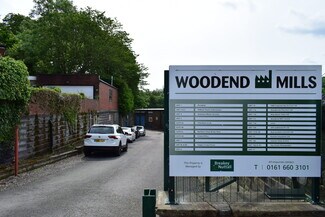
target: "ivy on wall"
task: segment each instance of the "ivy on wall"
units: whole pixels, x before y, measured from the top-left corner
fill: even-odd
[[[33,103],[38,104],[40,107],[42,109],[50,114],[63,115],[65,119],[68,123],[71,126],[75,125],[77,121],[77,116],[79,112],[82,96],[75,94],[71,94],[61,93],[60,89],[56,88],[55,89],[45,88],[32,88],[31,98],[30,102]]]
[[[28,73],[27,68],[23,62],[15,60],[9,57],[0,57],[0,133],[0,162],[6,161],[8,153],[12,152],[13,146],[14,132],[15,126],[20,123],[21,114],[26,110],[26,106],[30,98],[30,86],[28,78]]]

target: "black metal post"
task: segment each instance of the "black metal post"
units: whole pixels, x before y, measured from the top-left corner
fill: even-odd
[[[169,199],[169,203],[170,205],[174,205],[176,204],[175,201],[175,177],[169,177],[169,186],[168,191]]]
[[[166,70],[164,72],[164,191],[167,191],[169,188],[169,72],[170,71]]]
[[[206,192],[210,192],[210,177],[205,177],[205,190]]]
[[[320,200],[320,178],[318,177],[314,178],[312,178],[312,200],[314,204],[319,204]]]
[[[169,71],[165,69],[164,74],[164,124],[164,175],[164,191],[168,190],[169,200],[169,204],[173,205],[177,204],[175,202],[175,177],[170,177],[169,170]]]

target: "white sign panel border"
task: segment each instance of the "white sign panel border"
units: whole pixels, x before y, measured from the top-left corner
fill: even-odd
[[[291,66],[275,66],[170,66],[169,75],[169,99],[182,105],[185,100],[219,100],[223,102],[231,99],[233,104],[238,100],[278,100],[283,101],[287,99],[294,100],[321,100],[321,66]],[[321,177],[321,156],[271,156],[255,155],[251,156],[229,155],[206,155],[174,154],[174,149],[170,153],[170,176],[254,176],[269,177],[273,176],[280,177]],[[178,150],[186,151],[195,150],[188,141],[196,137],[190,133],[203,131],[191,131],[191,123],[195,123],[195,118],[190,117],[196,112],[195,108],[179,108],[173,112],[169,106],[169,118],[174,117],[174,119],[169,119],[170,124],[173,128],[168,135],[174,138],[177,132],[178,141],[182,141]],[[275,117],[274,113],[270,113],[270,117],[264,118],[262,113],[258,113],[249,118],[257,123],[262,123],[260,119],[269,119],[270,124],[281,125],[283,117]],[[288,121],[297,121],[288,128],[292,131],[304,122],[298,122],[298,120],[306,121],[297,109],[294,113],[289,113]],[[259,140],[268,139],[276,142],[281,139],[282,135],[249,135],[251,139]],[[257,88],[256,83],[259,78],[263,79],[269,75],[270,80],[269,85],[273,88]],[[200,112],[202,121],[212,119],[216,122],[221,118],[215,117],[208,113]],[[307,135],[303,136],[306,141],[312,137],[310,129],[315,129],[314,125],[299,127],[306,130]],[[214,125],[210,132],[223,132],[220,127]],[[234,89],[230,83],[231,75],[237,77],[233,85],[238,85]],[[175,126],[176,118],[180,118],[185,126]],[[276,152],[278,144],[273,144],[269,148]],[[230,125],[230,119],[241,118],[241,115],[235,115],[227,120]],[[316,115],[308,113],[307,118],[314,120]],[[219,135],[210,136],[209,140],[218,140]],[[276,106],[285,111],[286,105],[277,104]],[[254,131],[250,129],[250,133],[262,128],[264,126],[256,126]],[[261,145],[257,149],[262,150],[263,144],[250,144],[250,146]],[[315,146],[308,143],[307,151],[316,149],[308,149]],[[239,144],[230,144],[233,148],[242,149],[235,147]],[[293,144],[301,151],[300,144]],[[231,130],[231,133],[236,133],[240,127],[235,130]],[[305,140],[291,140],[299,143]],[[197,151],[205,149],[198,146]],[[257,111],[265,108],[253,108]],[[295,150],[290,145],[288,150]],[[309,104],[301,104],[307,108]],[[309,80],[302,77],[309,76]],[[278,90],[273,89],[280,86]],[[282,125],[277,127],[283,129]],[[169,146],[173,148],[175,144]],[[275,134],[273,129],[271,133]],[[278,111],[270,109],[274,112]]]

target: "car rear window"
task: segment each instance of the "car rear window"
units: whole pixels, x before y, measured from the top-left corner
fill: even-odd
[[[101,126],[93,126],[95,127],[91,127],[91,130],[90,128],[89,133],[96,134],[112,134],[114,133],[114,129],[113,127]]]

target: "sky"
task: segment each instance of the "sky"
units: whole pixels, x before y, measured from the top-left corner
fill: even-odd
[[[325,0],[319,0],[195,0],[74,0],[73,3],[79,8],[91,7],[100,11],[105,11],[106,16],[117,19],[133,40],[132,47],[138,56],[137,60],[148,68],[149,76],[146,80],[150,84],[144,88],[152,90],[163,88],[164,70],[168,70],[170,65],[325,65]],[[34,6],[33,0],[0,0],[0,19],[10,12],[28,15]]]

